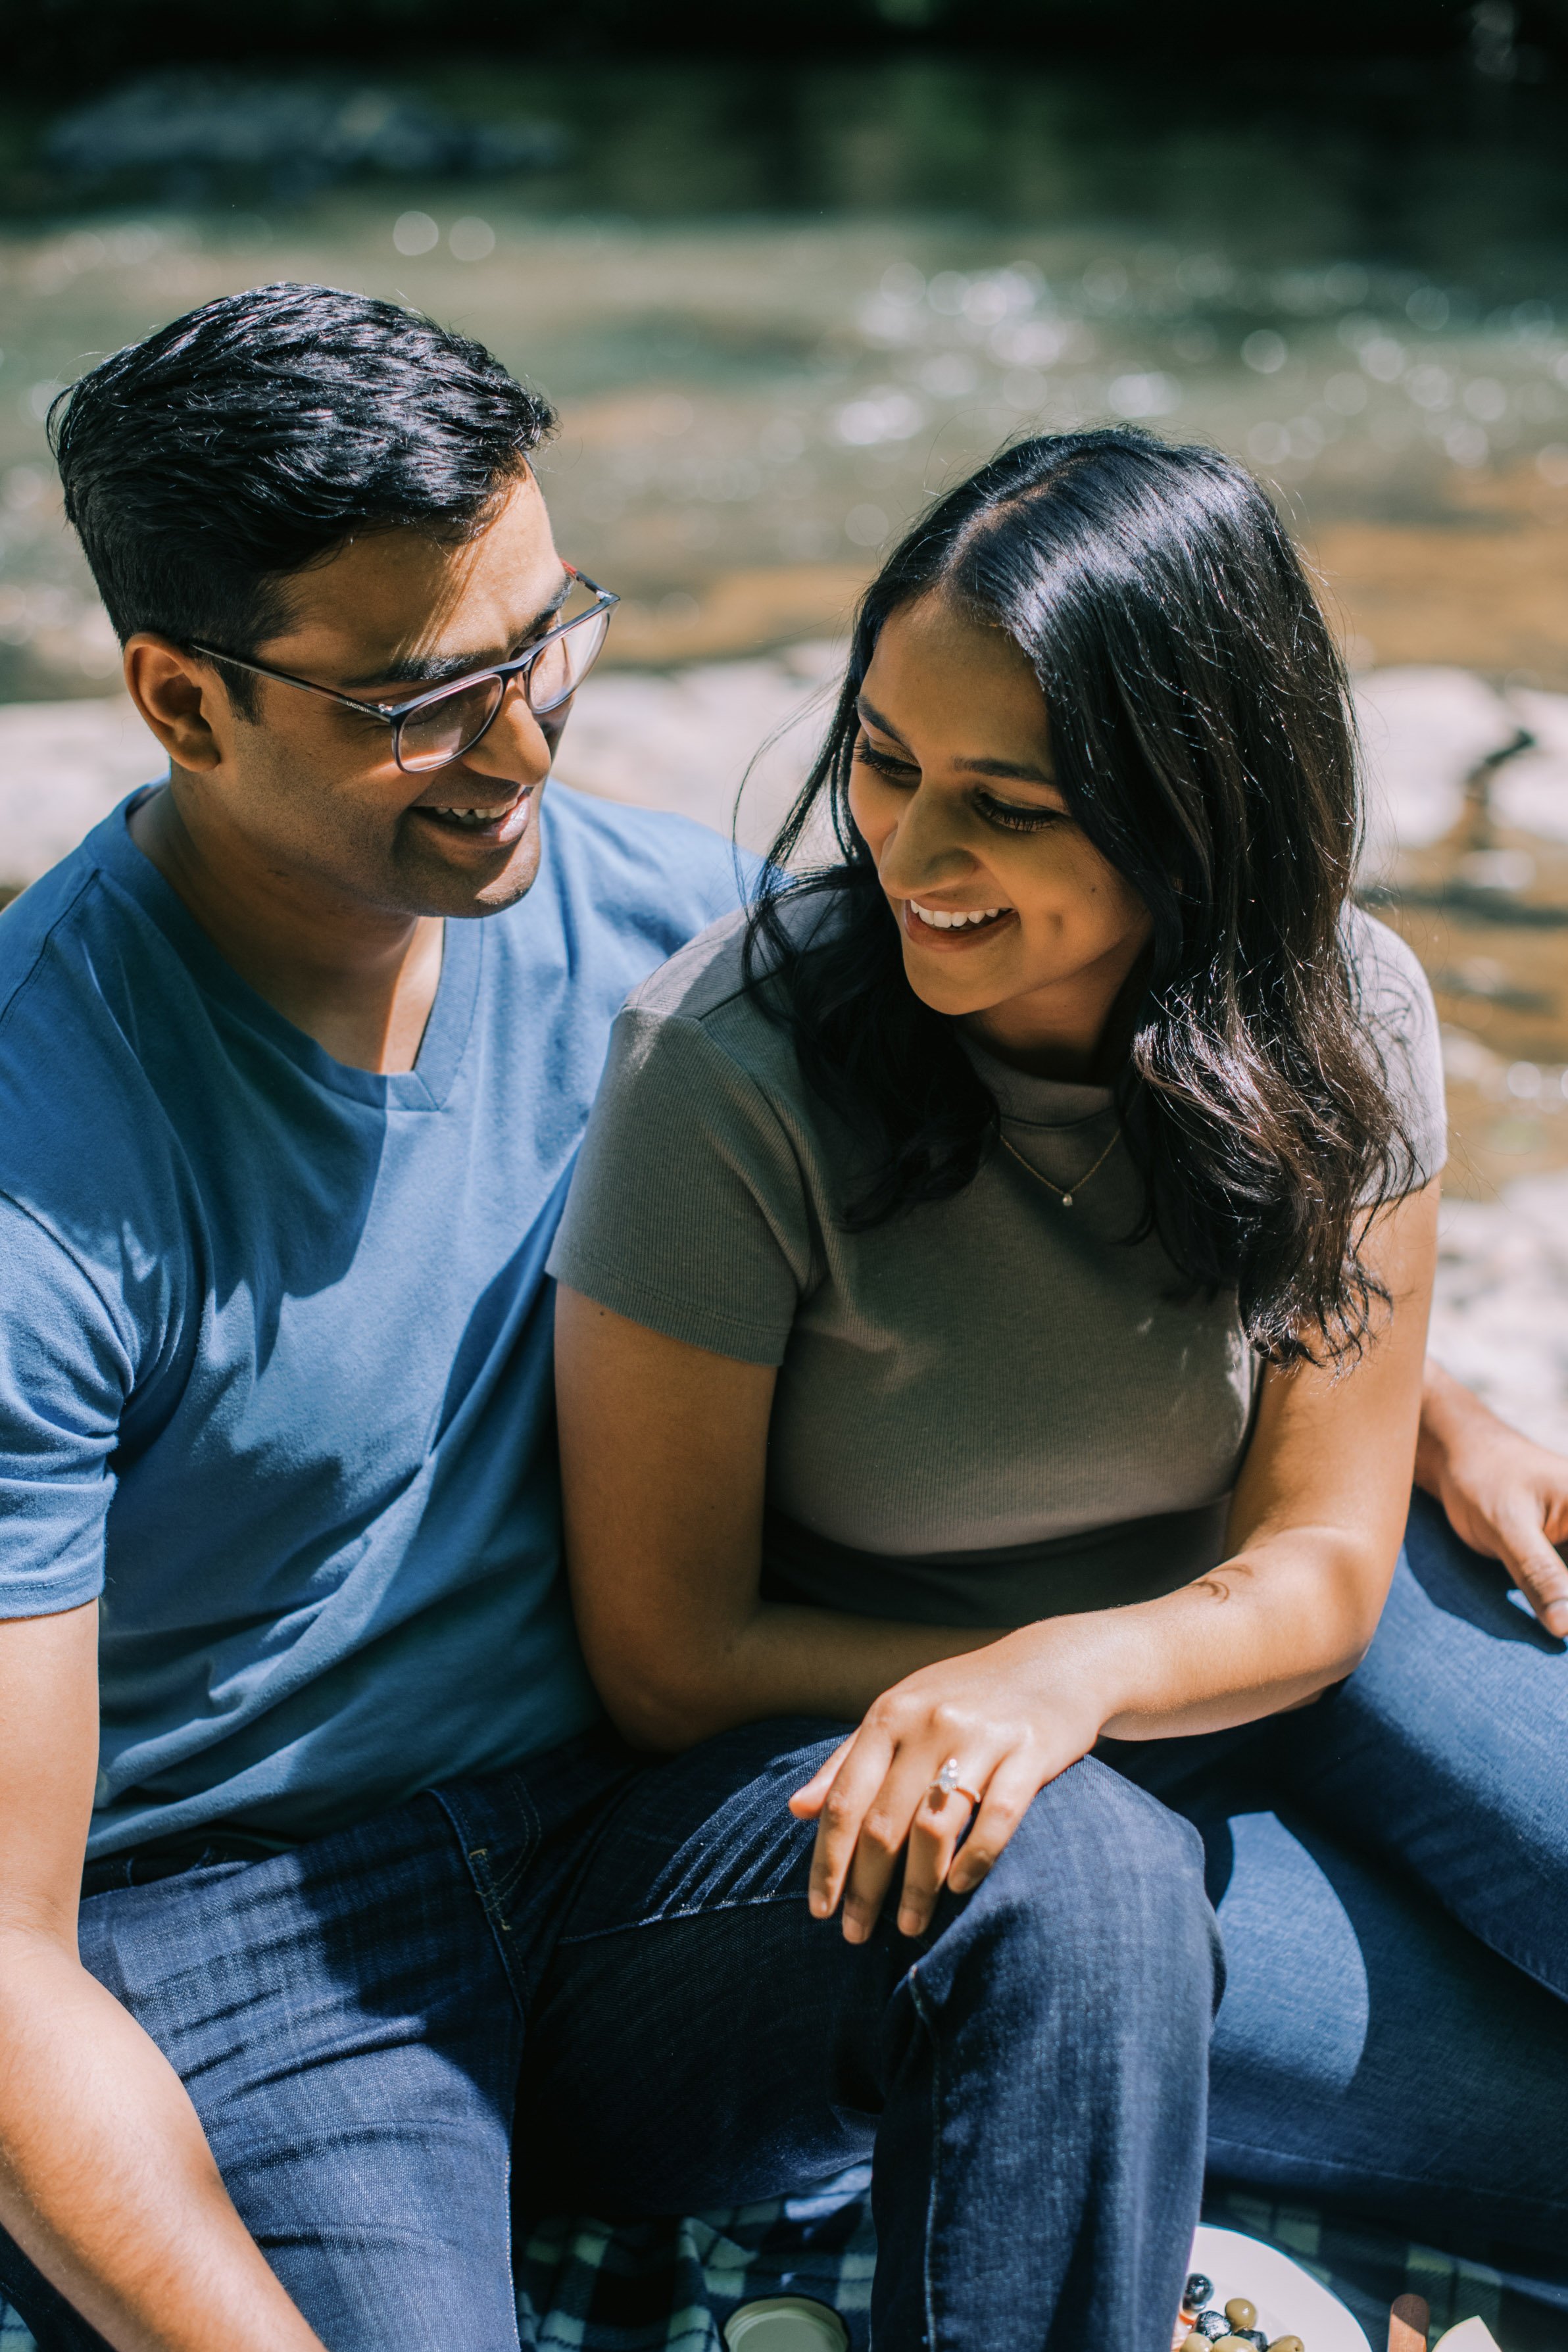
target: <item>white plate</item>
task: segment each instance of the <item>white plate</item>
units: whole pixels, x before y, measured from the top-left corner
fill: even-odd
[[[1232,2297],[1244,2296],[1255,2303],[1258,2315],[1257,2326],[1270,2337],[1293,2334],[1300,2337],[1307,2352],[1372,2352],[1366,2336],[1349,2310],[1328,2290],[1292,2260],[1276,2249],[1237,2231],[1201,2224],[1194,2236],[1189,2269],[1208,2276],[1214,2284],[1213,2305],[1222,2309]]]

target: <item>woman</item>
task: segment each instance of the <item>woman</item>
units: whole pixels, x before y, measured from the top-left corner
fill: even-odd
[[[1409,1998],[1444,2002],[1486,2060],[1467,2116],[1510,2212],[1546,2233],[1563,2219],[1546,2153],[1519,2154],[1499,2100],[1529,2080],[1452,1952],[1410,1897],[1354,1885],[1377,1913],[1352,1955],[1318,1937],[1297,1980],[1256,1966],[1279,1906],[1303,1915],[1325,1871],[1343,1903],[1358,1865],[1241,1814],[1235,1789],[1279,1740],[1333,1739],[1322,1701],[1367,1650],[1401,1546],[1415,1440],[1445,1120],[1429,994],[1399,941],[1349,907],[1359,812],[1343,675],[1295,554],[1257,486],[1220,456],[1115,430],[1025,443],[946,498],[894,554],[863,602],[838,713],[749,922],[708,933],[637,993],[623,1016],[555,1257],[563,1457],[576,1608],[589,1661],[613,1717],[638,1744],[784,1766],[811,1717],[857,1727],[812,1750],[793,1811],[815,1832],[809,1910],[882,1957],[879,2060],[857,2044],[876,2144],[878,2345],[1047,2343],[1082,2334],[1087,2294],[1102,2340],[1152,2348],[1170,2323],[1203,2170],[1201,1898],[1176,1814],[1198,1820],[1252,1927],[1216,2130],[1247,2155],[1290,2082],[1309,2112],[1298,2147],[1259,2153],[1253,2178],[1316,2179],[1470,2216],[1464,2162],[1431,2153],[1455,2119],[1411,2088],[1391,2114],[1386,2071],[1409,2064],[1367,1952]],[[794,884],[780,870],[826,811],[842,861]],[[1525,1985],[1537,2067],[1563,2063],[1552,2006]],[[605,1920],[591,1898],[557,1965],[576,1985]],[[858,1998],[848,1979],[816,2024],[830,2042]],[[911,2102],[911,2009],[932,2046]],[[798,2052],[801,2104],[837,2095]],[[1308,2062],[1281,2025],[1306,2000]]]

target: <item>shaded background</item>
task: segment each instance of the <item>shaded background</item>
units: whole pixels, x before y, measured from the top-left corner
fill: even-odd
[[[51,397],[95,357],[215,293],[282,277],[323,279],[414,302],[483,339],[558,401],[563,425],[542,468],[563,549],[627,599],[565,741],[567,782],[727,821],[750,754],[780,727],[742,806],[742,834],[760,841],[800,768],[853,598],[887,540],[932,495],[1015,434],[1119,416],[1222,445],[1263,475],[1317,564],[1359,683],[1378,798],[1365,885],[1426,961],[1447,1026],[1456,1193],[1484,1204],[1508,1181],[1568,1167],[1568,1],[1328,0],[1309,9],[1073,0],[792,0],[769,11],[610,0],[553,15],[391,0],[12,2],[0,132],[0,877],[23,882],[150,766],[144,740],[117,697],[114,640],[61,520],[41,423]],[[1475,1280],[1490,1297],[1512,1279],[1568,1414],[1568,1202],[1553,1190],[1490,1211]],[[1552,1234],[1563,1234],[1556,1291],[1540,1278]]]

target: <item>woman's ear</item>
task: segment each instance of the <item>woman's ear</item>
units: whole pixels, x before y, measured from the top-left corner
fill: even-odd
[[[232,708],[216,668],[163,636],[141,631],[127,640],[122,658],[126,688],[138,711],[174,766],[192,772],[209,772],[223,763],[225,740],[232,724]]]

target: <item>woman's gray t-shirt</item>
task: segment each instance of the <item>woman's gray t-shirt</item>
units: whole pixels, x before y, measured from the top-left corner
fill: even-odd
[[[769,1436],[765,1590],[877,1616],[991,1626],[1147,1597],[1187,1581],[1223,1557],[1226,1509],[1249,1432],[1260,1370],[1229,1295],[1185,1295],[1158,1241],[1126,1242],[1141,1211],[1140,1185],[1121,1145],[1084,1181],[1118,1131],[1108,1089],[1023,1076],[967,1045],[998,1105],[1009,1151],[993,1150],[965,1191],[859,1234],[843,1230],[843,1207],[865,1187],[867,1145],[805,1084],[788,1032],[768,1018],[742,981],[742,918],[703,933],[638,989],[621,1013],[550,1269],[563,1282],[626,1318],[712,1352],[780,1369]],[[1394,932],[1358,913],[1352,935],[1364,1016],[1382,1053],[1415,1159],[1412,1186],[1435,1176],[1445,1158],[1444,1100],[1435,1010],[1420,967]],[[1075,1193],[1071,1209],[1031,1169]]]

